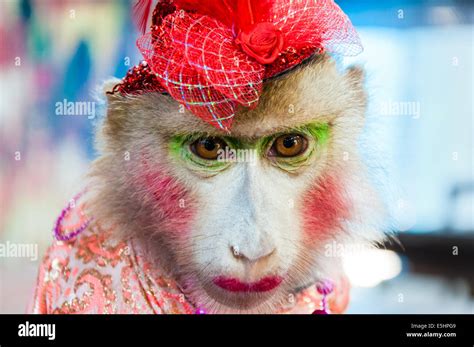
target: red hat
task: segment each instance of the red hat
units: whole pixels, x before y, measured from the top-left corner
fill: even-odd
[[[140,93],[146,91],[156,91],[168,94],[194,114],[214,126],[228,131],[238,107],[255,107],[258,103],[264,81],[282,73],[314,55],[325,51],[347,55],[355,55],[363,51],[359,38],[348,18],[332,0],[160,0],[153,12],[151,30],[137,40],[137,44],[145,59],[144,63],[130,70],[122,83],[116,86],[113,92],[130,93]],[[134,9],[141,29],[145,31],[152,0],[139,0]]]

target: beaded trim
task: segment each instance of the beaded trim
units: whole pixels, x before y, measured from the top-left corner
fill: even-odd
[[[66,207],[62,210],[60,215],[57,219],[55,225],[53,229],[53,235],[56,240],[61,241],[68,241],[72,239],[82,232],[87,228],[91,221],[91,219],[88,219],[82,211],[78,212],[82,215],[81,216],[86,218],[85,222],[84,222],[78,227],[70,231],[69,233],[65,234],[62,232],[61,227],[63,222],[68,215],[68,214],[76,205],[77,200],[81,197],[82,193],[80,193],[73,198]]]

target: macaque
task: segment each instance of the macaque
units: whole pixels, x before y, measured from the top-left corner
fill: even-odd
[[[178,103],[165,94],[149,93],[137,96],[108,95],[107,115],[98,130],[97,145],[100,155],[92,164],[88,186],[84,197],[84,213],[91,221],[86,232],[62,250],[63,260],[55,263],[59,272],[70,266],[73,255],[101,267],[107,265],[107,254],[115,251],[113,247],[104,252],[82,243],[81,238],[101,238],[101,232],[117,242],[132,241],[143,246],[148,262],[177,282],[186,300],[210,313],[275,313],[288,298],[327,278],[336,280],[342,276],[340,258],[327,256],[325,250],[329,244],[370,243],[381,239],[378,224],[380,205],[376,194],[368,183],[357,150],[357,139],[363,127],[367,98],[363,85],[363,70],[353,67],[341,73],[329,56],[322,55],[282,76],[267,82],[258,107],[238,113],[230,134],[219,130],[180,108]],[[238,155],[231,160],[217,159],[226,147],[236,150],[249,150],[255,153],[252,160],[240,160]],[[69,273],[70,286],[77,288],[78,283],[97,290],[91,283],[106,281],[91,269],[88,280],[74,283]],[[123,292],[124,281],[108,279],[103,285],[111,292]],[[61,296],[69,306],[80,300],[79,293]],[[58,312],[68,312],[54,302],[46,305]],[[96,312],[90,301],[88,309]],[[37,299],[48,301],[49,295]]]
[[[361,51],[358,38],[347,17],[332,0],[280,1],[215,1],[161,0],[153,14],[151,32],[138,39],[137,44],[145,58],[145,63],[132,70],[124,80],[106,84],[103,92],[107,100],[106,116],[97,130],[98,157],[92,164],[85,189],[61,213],[54,230],[57,241],[49,250],[41,267],[32,312],[66,313],[310,313],[343,312],[347,305],[349,287],[342,270],[340,253],[329,248],[354,244],[371,244],[383,238],[380,228],[381,205],[367,178],[358,150],[358,139],[363,129],[367,100],[362,69],[354,67],[342,71],[327,52]]]

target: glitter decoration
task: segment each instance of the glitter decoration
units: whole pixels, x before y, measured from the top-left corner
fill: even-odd
[[[266,67],[264,75],[264,80],[268,80],[282,75],[305,61],[318,54],[322,54],[325,50],[321,47],[308,46],[297,49],[290,47],[280,54],[274,62]]]
[[[66,225],[65,221],[68,219],[70,213],[76,205],[77,201],[81,196],[81,194],[77,194],[72,200],[61,212],[60,216],[57,219],[53,231],[54,238],[59,241],[68,241],[74,238],[88,227],[90,221],[81,210],[79,221],[75,225],[71,227]]]
[[[155,75],[151,70],[148,65],[146,61],[142,61],[139,65],[135,66],[127,72],[127,75],[123,79],[121,83],[114,86],[113,90],[106,93],[111,94],[119,93],[122,94],[135,94],[148,92],[153,91],[162,93],[166,91],[161,85]]]
[[[318,293],[322,295],[321,308],[314,311],[313,310],[313,314],[329,314],[328,302],[327,301],[327,296],[332,293],[334,289],[334,284],[330,281],[326,280],[317,284],[316,287]]]
[[[158,5],[155,8],[152,15],[152,28],[155,27],[155,28],[161,25],[163,20],[168,14],[172,14],[176,11],[176,7],[172,2],[171,0],[160,0]]]
[[[348,18],[333,0],[276,0],[270,1],[252,0],[246,1],[230,0],[226,1],[212,0],[193,1],[187,0],[159,1],[153,12],[151,30],[137,40],[137,45],[148,64],[145,68],[133,68],[122,82],[111,93],[140,93],[144,91],[165,91],[194,114],[217,128],[229,131],[235,114],[240,107],[255,108],[258,104],[264,81],[281,74],[317,54],[327,52],[348,55],[357,55],[362,49],[358,36]],[[139,11],[141,17],[137,19],[142,26],[147,20],[146,11]],[[150,3],[141,0],[141,8],[146,9]]]

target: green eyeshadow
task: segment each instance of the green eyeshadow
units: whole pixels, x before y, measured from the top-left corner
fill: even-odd
[[[230,149],[237,150],[256,150],[259,158],[269,160],[274,165],[285,171],[294,172],[310,163],[315,153],[327,143],[330,135],[330,128],[328,124],[312,123],[303,126],[292,128],[264,137],[252,142],[229,136],[219,137],[226,142]],[[172,157],[185,163],[190,169],[209,173],[222,171],[234,163],[233,162],[224,160],[212,160],[204,159],[195,154],[191,149],[191,144],[202,137],[206,137],[206,134],[200,133],[194,133],[192,134],[186,134],[176,135],[171,138],[169,142],[169,152]],[[276,138],[283,135],[294,133],[302,135],[308,140],[308,146],[303,154],[293,157],[268,157],[267,154]]]

